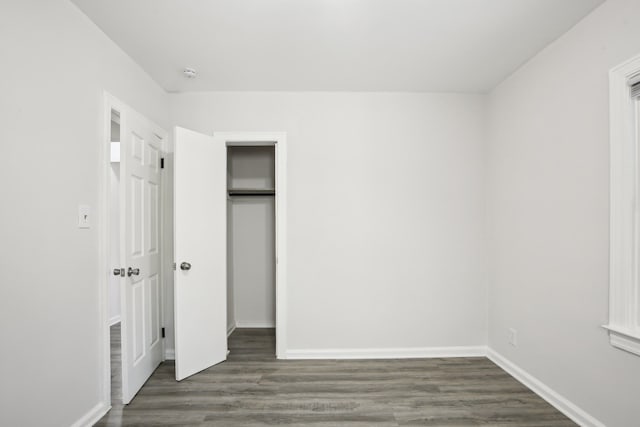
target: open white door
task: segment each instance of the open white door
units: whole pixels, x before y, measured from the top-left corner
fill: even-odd
[[[185,129],[176,127],[174,133],[175,152],[174,163],[174,246],[176,265],[174,286],[175,352],[176,379],[181,380],[226,359],[227,349],[226,320],[226,211],[226,147],[224,141]]]
[[[160,174],[161,144],[166,135],[152,123],[129,108],[123,108],[121,112],[121,175],[120,184],[121,262],[124,267],[123,290],[121,294],[122,312],[122,385],[123,403],[129,403],[162,360],[162,347],[160,317],[160,293],[161,289],[160,272]]]

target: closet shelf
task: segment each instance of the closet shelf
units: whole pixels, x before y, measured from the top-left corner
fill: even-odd
[[[229,196],[264,196],[275,195],[275,188],[265,189],[264,188],[258,189],[234,188],[233,188],[228,189]]]

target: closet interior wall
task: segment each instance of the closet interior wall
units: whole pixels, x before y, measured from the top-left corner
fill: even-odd
[[[232,331],[236,327],[242,328],[257,327],[275,327],[275,321],[275,146],[228,146],[227,168],[229,196],[227,206],[228,258],[228,302],[228,330]]]

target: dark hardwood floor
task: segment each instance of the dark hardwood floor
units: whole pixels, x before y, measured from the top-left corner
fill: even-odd
[[[230,338],[228,360],[180,382],[175,382],[173,362],[165,362],[156,371],[131,403],[124,408],[114,401],[113,409],[96,425],[103,426],[247,426],[284,425],[325,427],[330,426],[504,426],[533,427],[572,426],[576,425],[486,358],[287,361],[275,360],[274,331],[270,329],[237,329]]]
[[[121,324],[118,323],[110,327],[111,358],[111,399],[114,406],[121,403],[122,384],[121,369]]]

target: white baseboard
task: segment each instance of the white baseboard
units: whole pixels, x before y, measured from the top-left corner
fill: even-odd
[[[334,349],[322,350],[324,349],[312,350],[303,349],[295,350],[286,350],[284,358],[289,359],[392,359],[415,358],[433,358],[456,357],[486,357],[486,347],[482,346],[465,346],[463,347],[433,347],[411,348],[388,348],[366,349]]]
[[[274,328],[275,326],[275,322],[271,321],[236,321],[235,326],[235,328]]]
[[[121,321],[121,317],[120,315],[116,315],[109,319],[109,326],[112,326],[120,322]]]
[[[70,426],[73,427],[90,427],[94,425],[99,420],[112,408],[103,402],[97,404],[84,415]]]
[[[533,376],[492,349],[487,349],[487,357],[497,365],[561,412],[576,423],[583,427],[605,427],[605,424],[601,422]]]
[[[175,349],[172,349],[169,348],[165,349],[165,360],[175,360]]]
[[[227,332],[227,337],[228,337],[234,332],[237,327],[236,323],[234,323],[228,327]]]

